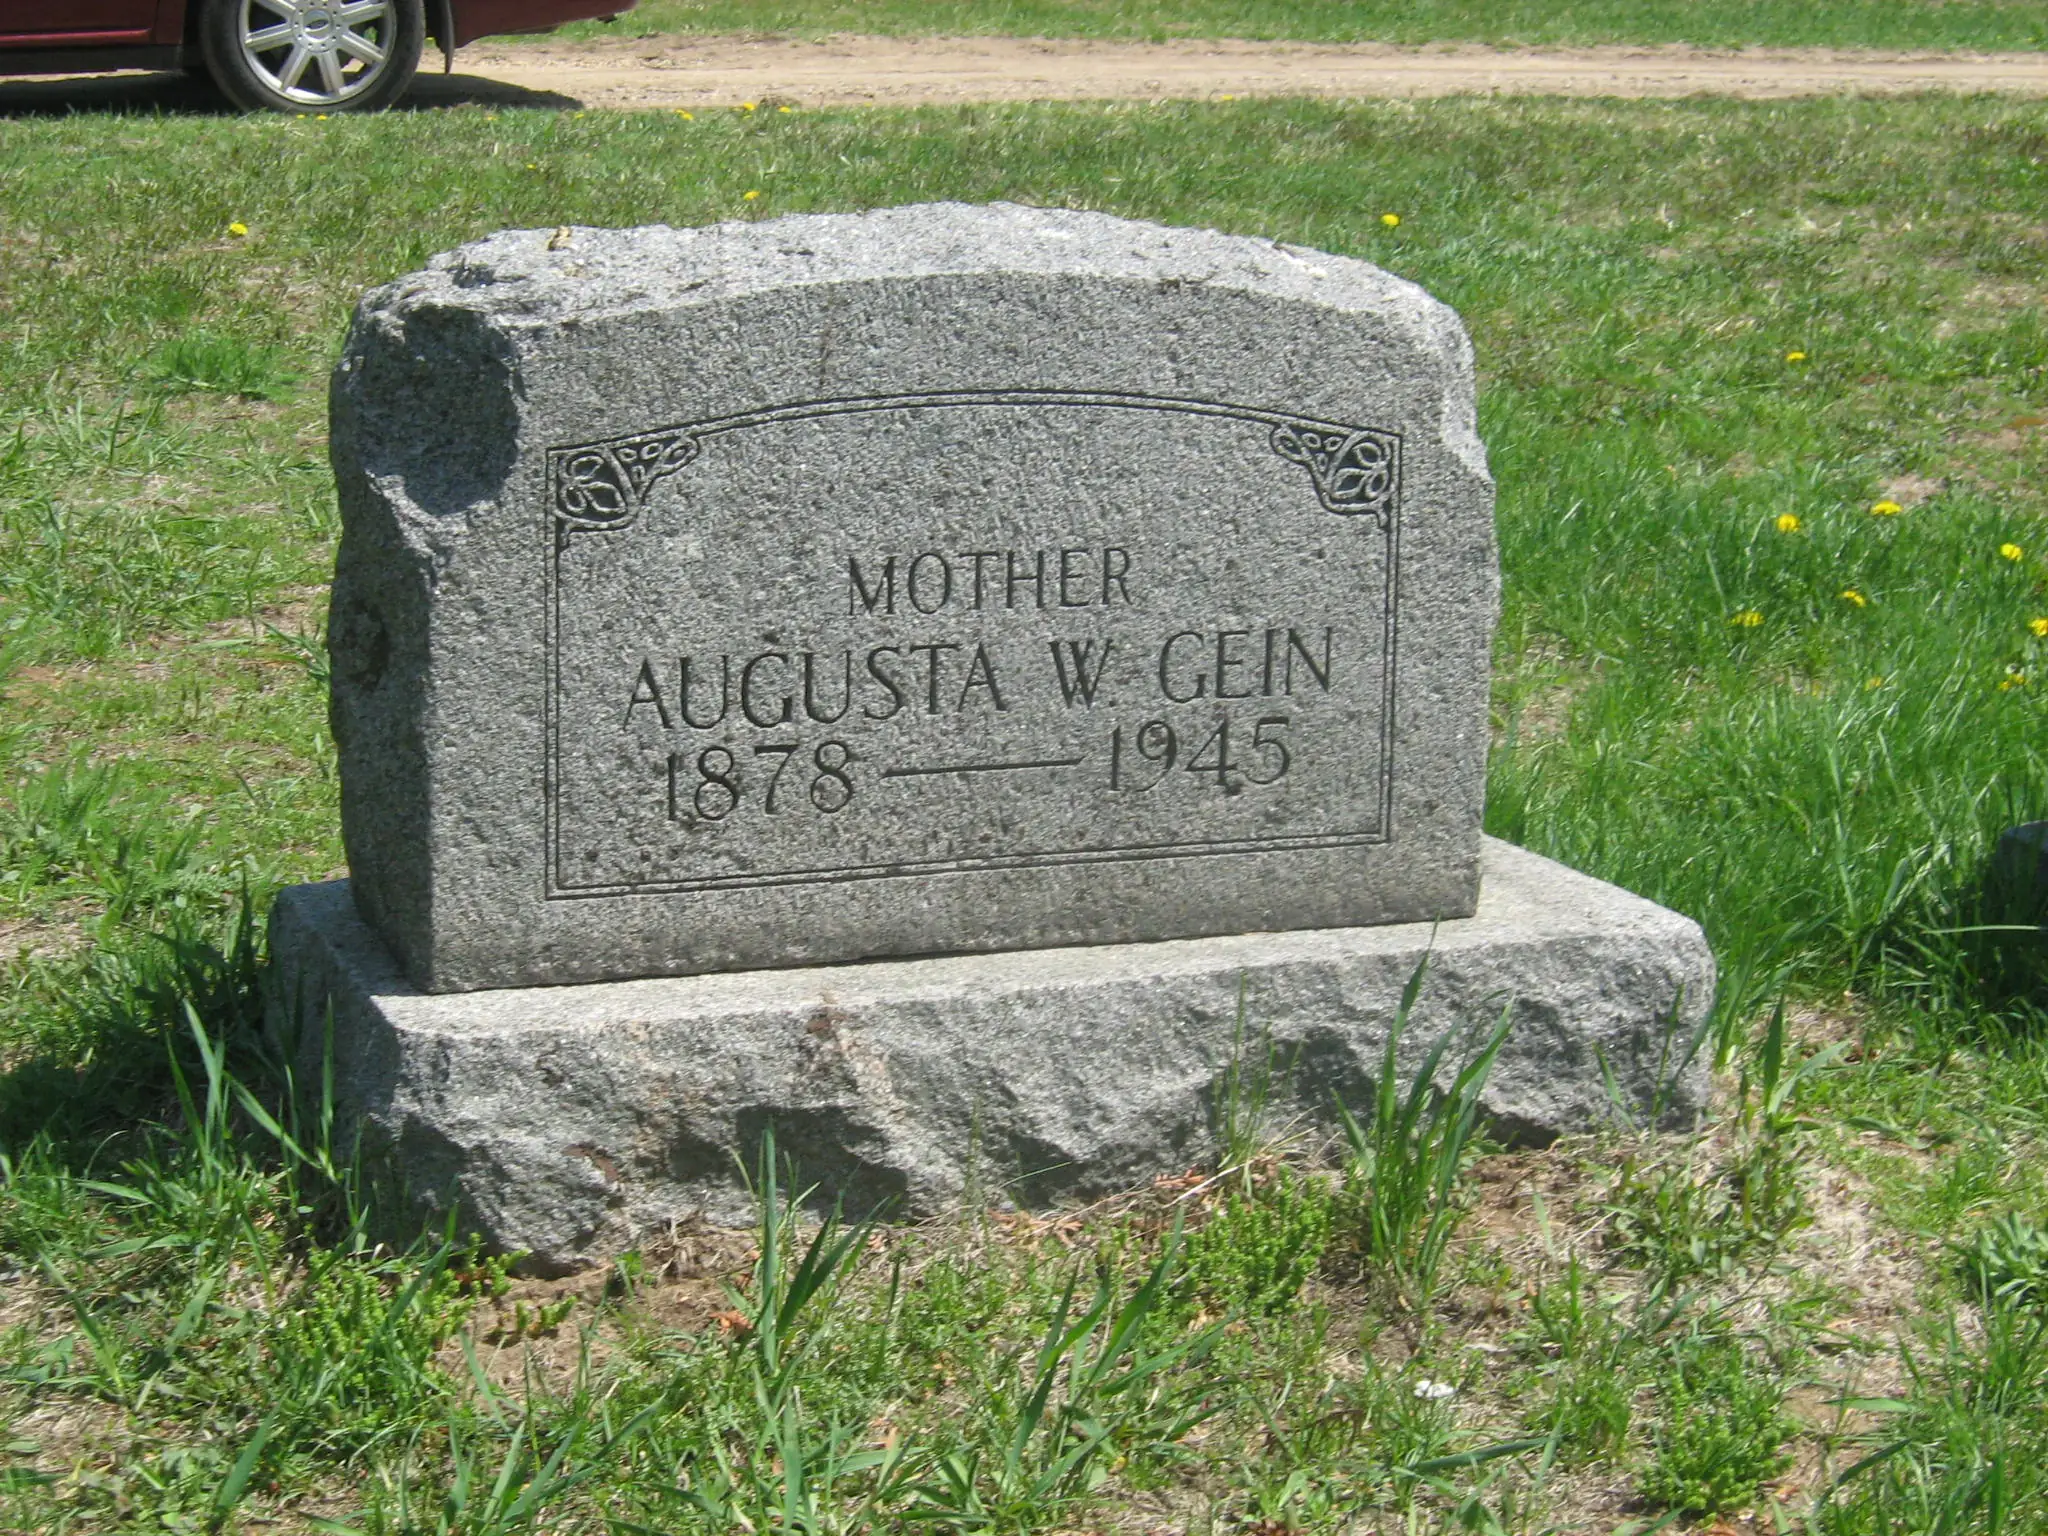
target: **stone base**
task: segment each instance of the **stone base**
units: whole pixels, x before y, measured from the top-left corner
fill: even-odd
[[[692,1211],[743,1222],[751,1209],[741,1173],[769,1125],[804,1177],[858,1211],[886,1198],[909,1216],[942,1208],[971,1187],[1034,1206],[1105,1193],[1198,1163],[1215,1151],[1227,1084],[1267,1077],[1266,1124],[1317,1134],[1336,1125],[1335,1103],[1366,1104],[1403,987],[1426,953],[1430,965],[1401,1053],[1406,1072],[1446,1029],[1482,1034],[1510,1006],[1515,1024],[1484,1095],[1497,1135],[1528,1143],[1628,1115],[1679,1126],[1705,1107],[1706,1065],[1692,1049],[1713,992],[1714,961],[1691,920],[1526,851],[1488,839],[1478,914],[1462,920],[441,995],[417,992],[355,913],[345,881],[286,890],[273,909],[271,1025],[313,1083],[330,1037],[338,1119],[430,1219],[458,1203],[467,1226],[544,1274],[579,1269]]]

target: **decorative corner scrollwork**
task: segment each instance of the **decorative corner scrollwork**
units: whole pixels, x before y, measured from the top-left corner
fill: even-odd
[[[1293,422],[1273,427],[1270,440],[1273,450],[1282,457],[1307,469],[1324,510],[1340,516],[1383,516],[1392,505],[1397,487],[1398,441],[1393,435],[1365,429],[1333,429],[1305,422]]]
[[[644,506],[655,483],[683,469],[697,457],[702,446],[690,428],[680,428],[555,450],[550,453],[554,515],[559,523],[572,530],[609,531],[629,527]]]

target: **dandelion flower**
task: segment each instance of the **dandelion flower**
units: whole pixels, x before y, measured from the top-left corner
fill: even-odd
[[[743,200],[750,201],[758,200],[762,193],[757,189],[749,189],[743,195]]]
[[[1874,690],[1884,687],[1887,682],[1887,678],[1881,675],[1874,675],[1867,679],[1865,686],[1867,690]]]
[[[1391,229],[1397,227],[1401,221],[1400,215],[1388,211],[1381,216],[1381,221],[1384,226]]]
[[[526,169],[530,171],[535,171],[539,169],[537,163],[533,162],[528,162],[525,166]]]
[[[1868,606],[1868,599],[1859,591],[1853,588],[1846,588],[1839,595],[1841,599],[1860,609]]]
[[[1888,499],[1883,499],[1873,503],[1869,509],[1870,515],[1883,517],[1896,516],[1904,510],[1901,504],[1894,500]]]
[[[1237,99],[1234,93],[1225,93],[1219,97],[1219,100],[1225,102],[1232,102]]]
[[[751,101],[740,103],[739,110],[744,112],[751,113],[757,109],[757,104]]]
[[[237,238],[247,237],[249,231],[247,225],[239,221],[230,223],[227,227],[227,233],[231,236]]]
[[[686,121],[694,121],[694,114],[687,110],[677,109],[675,115]]]
[[[1760,611],[1752,608],[1738,611],[1728,621],[1732,627],[1753,628],[1762,624],[1763,616]]]
[[[2029,621],[2027,626],[2031,633],[2037,637],[2048,638],[2048,617],[2035,617]]]
[[[1784,361],[1789,364],[1801,363],[1807,359],[1806,351],[1796,349],[1784,353]]]
[[[315,119],[317,121],[328,121],[328,114],[316,114]],[[494,121],[496,119],[489,119]]]
[[[2015,562],[2023,558],[2024,550],[2015,543],[2005,542],[1999,546],[1998,553],[2005,560]]]
[[[1799,531],[1801,524],[1801,519],[1796,515],[1788,512],[1777,515],[1774,525],[1777,531],[1783,534],[1790,534]]]
[[[778,113],[786,115],[791,114],[794,109],[787,104],[778,106]]]
[[[1999,691],[2006,691],[2026,686],[2028,680],[2024,671],[2015,667],[2008,670],[2007,674],[1998,684]]]

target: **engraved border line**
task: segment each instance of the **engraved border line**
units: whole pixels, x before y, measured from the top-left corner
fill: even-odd
[[[1302,415],[1214,401],[1114,392],[1037,390],[978,390],[808,400],[548,449],[542,458],[548,514],[543,523],[546,579],[543,800],[545,860],[543,897],[548,900],[668,894],[1069,864],[1309,850],[1314,848],[1384,844],[1391,839],[1394,769],[1398,563],[1398,518],[1404,442],[1399,430],[1355,427]],[[562,458],[569,453],[608,448],[674,433],[700,437],[817,417],[937,408],[1011,405],[1148,410],[1281,427],[1307,427],[1329,432],[1369,431],[1393,446],[1393,477],[1386,508],[1370,512],[1385,544],[1383,583],[1385,663],[1380,738],[1381,802],[1377,828],[1355,831],[1222,841],[1059,850],[958,859],[711,877],[701,880],[576,886],[562,878],[559,755],[561,633],[559,563],[572,533],[615,531],[631,526],[633,514],[601,527],[578,527],[555,507],[555,491]],[[924,772],[975,771],[960,766]]]
[[[1098,863],[1135,862],[1186,857],[1282,853],[1336,847],[1382,845],[1390,840],[1385,831],[1366,830],[1250,839],[1147,845],[1135,845],[987,855],[982,857],[784,871],[766,875],[739,874],[691,880],[584,886],[556,886],[549,899],[563,900],[640,895],[681,894],[802,884],[837,884],[863,880]]]
[[[608,448],[674,432],[700,437],[814,417],[929,408],[992,406],[1065,406],[1154,410],[1255,422],[1269,427],[1304,426],[1326,431],[1350,433],[1361,429],[1353,425],[1328,421],[1301,414],[1192,398],[1156,396],[1133,392],[1038,390],[921,391],[890,396],[828,397],[680,423],[549,449],[550,453]],[[1404,434],[1396,430],[1373,427],[1365,429],[1399,444]]]
[[[1396,429],[1359,426],[1225,402],[1117,391],[975,390],[918,392],[880,396],[826,397],[657,427],[548,449],[550,515],[568,532],[614,532],[631,526],[659,481],[692,463],[704,438],[766,425],[835,416],[924,409],[1023,406],[1148,410],[1256,423],[1273,431],[1305,428],[1350,439],[1363,435],[1384,442],[1391,451],[1387,507],[1339,508],[1315,468],[1310,473],[1326,511],[1383,518],[1398,495],[1404,435]],[[613,464],[618,511],[599,515],[572,511],[563,504],[563,478],[573,460],[645,447],[664,439],[691,449],[670,463],[668,456],[650,472],[643,467],[637,480]],[[1293,454],[1282,455],[1307,468],[1308,461]]]

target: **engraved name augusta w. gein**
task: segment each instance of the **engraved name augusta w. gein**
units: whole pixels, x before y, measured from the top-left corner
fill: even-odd
[[[548,892],[552,899],[703,890],[1097,861],[1191,858],[1380,842],[1388,838],[1401,458],[1397,433],[1222,402],[1083,392],[993,391],[799,402],[550,451],[546,540]]]

